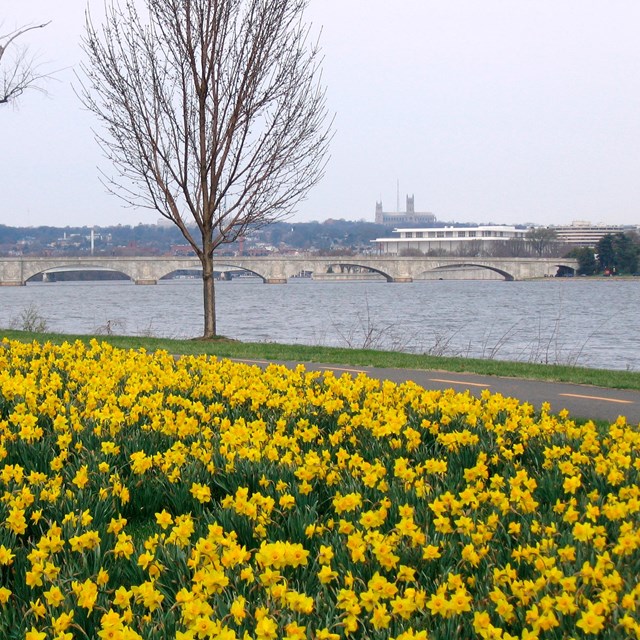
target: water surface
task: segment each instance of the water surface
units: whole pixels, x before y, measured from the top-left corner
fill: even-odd
[[[239,340],[396,349],[411,352],[579,365],[600,368],[640,370],[640,280],[614,280],[558,279],[520,282],[456,280],[418,281],[403,284],[372,281],[327,282],[299,279],[284,285],[264,285],[260,279],[216,283],[218,333]],[[125,282],[31,283],[24,287],[0,287],[0,327],[9,327],[31,305],[46,319],[50,331],[73,333],[105,332],[108,322],[114,333],[182,338],[200,336],[203,324],[201,283],[197,280],[165,281],[155,286],[138,286]]]

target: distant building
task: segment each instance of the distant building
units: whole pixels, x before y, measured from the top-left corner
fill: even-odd
[[[403,224],[432,224],[436,221],[436,217],[432,213],[424,212],[426,213],[415,212],[414,195],[406,197],[406,212],[387,212],[383,211],[383,206],[382,202],[376,202],[375,223],[393,227]]]
[[[191,245],[187,244],[177,244],[171,246],[169,253],[174,256],[182,256],[191,257],[196,255],[195,251]]]
[[[407,229],[402,228],[394,229],[394,233],[398,233],[398,237],[380,238],[374,240],[381,254],[400,255],[405,252],[418,251],[426,254],[430,252],[457,254],[464,254],[485,251],[492,243],[501,242],[513,239],[525,239],[526,230],[504,225],[485,225],[487,226],[434,227]]]
[[[556,232],[559,241],[568,244],[579,246],[587,246],[591,247],[595,246],[602,237],[608,234],[624,233],[631,230],[636,231],[637,227],[633,227],[618,225],[594,225],[587,221],[573,221],[570,225],[560,226],[550,226],[549,228]]]

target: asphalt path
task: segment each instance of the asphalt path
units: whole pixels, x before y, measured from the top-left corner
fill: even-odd
[[[459,392],[469,391],[473,396],[479,396],[484,389],[531,404],[538,410],[545,401],[549,403],[554,414],[566,409],[573,418],[595,419],[613,422],[620,416],[624,416],[630,424],[640,424],[640,391],[614,389],[585,385],[483,375],[432,370],[386,369],[367,367],[354,367],[304,362],[304,366],[309,370],[332,370],[338,375],[345,373],[355,376],[362,372],[373,378],[401,383],[410,380],[427,389],[453,389]],[[238,361],[265,366],[272,361],[238,359]],[[286,366],[295,367],[299,362],[280,362]]]

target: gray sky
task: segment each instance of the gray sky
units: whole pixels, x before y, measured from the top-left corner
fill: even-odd
[[[376,201],[382,199],[385,210],[396,210],[398,180],[402,210],[406,193],[415,194],[416,210],[433,212],[440,221],[563,224],[576,220],[640,225],[640,1],[628,0],[393,0],[311,0],[307,17],[321,33],[329,107],[336,115],[336,133],[325,178],[299,207],[295,222],[332,218],[373,220]],[[92,136],[93,117],[84,111],[72,90],[73,70],[81,58],[80,44],[86,0],[0,0],[1,33],[23,24],[53,20],[46,29],[32,32],[21,40],[51,69],[62,69],[47,86],[49,96],[27,93],[16,108],[0,108],[0,225],[107,225],[157,221],[158,213],[127,209],[99,183],[97,165],[109,170]],[[95,19],[102,15],[103,0],[89,0]]]

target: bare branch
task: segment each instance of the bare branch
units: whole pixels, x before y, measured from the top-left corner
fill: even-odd
[[[30,31],[46,27],[50,22],[34,25],[27,25],[0,36],[0,104],[5,104],[16,100],[27,90],[32,89],[44,91],[40,82],[49,77],[49,74],[41,71],[41,67],[36,62],[34,58],[29,56],[26,48],[17,46],[16,40]],[[7,54],[13,49],[14,53],[11,59]]]

